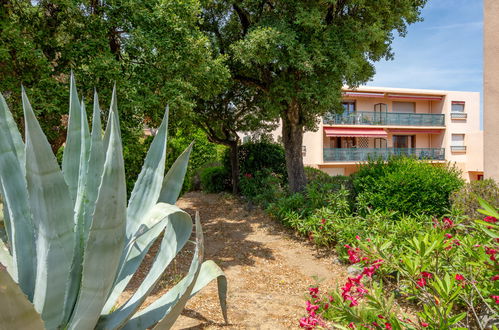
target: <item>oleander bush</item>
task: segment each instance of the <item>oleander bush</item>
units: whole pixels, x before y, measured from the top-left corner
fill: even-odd
[[[358,211],[363,212],[370,207],[379,210],[396,211],[402,214],[424,214],[440,216],[446,213],[451,206],[449,198],[452,193],[462,187],[464,183],[460,176],[460,171],[453,166],[448,165],[434,164],[407,157],[394,157],[387,161],[379,160],[370,161],[366,164],[360,166],[358,172],[354,174],[353,184],[356,192],[357,206]]]
[[[360,231],[353,242],[343,244],[349,262],[360,270],[357,274],[348,277],[341,288],[329,291],[315,286],[310,288],[306,307],[307,315],[300,320],[300,326],[309,329],[363,328],[380,329],[442,329],[457,328],[466,329],[491,329],[499,317],[499,263],[497,259],[499,251],[499,227],[497,221],[499,215],[496,209],[483,202],[483,220],[465,221],[445,217],[424,222],[414,222],[413,227],[404,233],[397,220],[394,225],[402,232],[391,234],[385,229]]]
[[[452,193],[450,197],[450,200],[452,204],[452,208],[472,218],[476,218],[480,216],[480,214],[477,210],[479,207],[479,197],[495,207],[499,207],[499,185],[494,179],[486,179],[484,180],[480,180],[467,183],[460,189]]]

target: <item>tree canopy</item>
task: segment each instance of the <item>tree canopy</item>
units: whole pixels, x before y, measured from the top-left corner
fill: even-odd
[[[262,106],[276,117],[280,117],[283,124],[283,140],[286,150],[286,159],[290,188],[294,191],[302,190],[306,181],[303,169],[303,160],[301,155],[303,131],[314,129],[321,115],[340,107],[342,86],[346,84],[354,87],[368,81],[375,73],[374,63],[384,58],[389,59],[394,56],[390,45],[396,33],[404,37],[407,25],[420,20],[420,12],[427,0],[379,0],[375,1],[359,0],[324,0],[320,1],[298,0],[281,1],[263,0],[242,0],[238,1],[205,1],[202,14],[204,23],[202,27],[211,37],[214,50],[225,56],[233,79],[263,93]]]

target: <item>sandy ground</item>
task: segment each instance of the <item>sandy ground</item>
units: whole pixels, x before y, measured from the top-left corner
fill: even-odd
[[[182,315],[174,325],[174,329],[287,329],[298,328],[298,321],[305,313],[305,299],[308,287],[319,282],[322,288],[336,288],[346,277],[346,267],[337,263],[333,254],[325,256],[303,240],[294,238],[293,234],[259,210],[248,210],[247,206],[239,200],[228,195],[194,192],[184,195],[178,202],[178,206],[193,215],[196,210],[200,212],[206,243],[205,260],[212,259],[224,270],[229,282],[228,303],[229,324],[224,324],[218,301],[216,280],[189,301]],[[169,268],[163,279],[146,303],[150,303],[181,278],[189,264],[192,250],[188,250],[183,252]],[[147,269],[147,261],[139,275],[131,283],[131,289],[136,286]],[[122,299],[126,299],[130,292],[126,292]]]

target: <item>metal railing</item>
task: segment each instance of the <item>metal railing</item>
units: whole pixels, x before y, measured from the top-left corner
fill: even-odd
[[[445,126],[445,116],[442,114],[407,113],[382,112],[357,111],[349,114],[326,114],[323,119],[325,125],[389,125],[412,126]]]
[[[387,159],[392,156],[405,156],[414,157],[418,159],[435,160],[445,160],[445,148],[323,148],[323,154],[324,162],[360,161],[367,161],[371,159]]]
[[[451,119],[467,119],[467,113],[453,112],[451,112]]]
[[[456,152],[466,152],[467,149],[466,146],[452,146],[451,144],[450,149],[451,147],[451,151]]]

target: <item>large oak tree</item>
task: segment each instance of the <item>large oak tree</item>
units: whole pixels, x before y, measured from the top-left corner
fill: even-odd
[[[420,12],[427,0],[288,0],[284,1],[266,0],[211,0],[204,1],[202,29],[210,35],[214,51],[225,57],[233,79],[264,94],[262,107],[276,118],[282,119],[282,137],[286,152],[286,164],[291,191],[301,191],[306,183],[302,155],[303,131],[316,129],[318,119],[327,112],[340,108],[342,85],[356,86],[366,82],[375,74],[374,62],[392,58],[393,54],[390,46],[396,34],[404,36],[408,25],[420,20]]]

